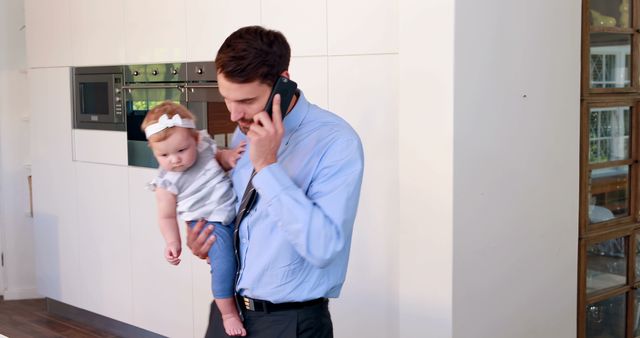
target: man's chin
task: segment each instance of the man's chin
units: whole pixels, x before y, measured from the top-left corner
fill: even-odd
[[[241,132],[245,135],[246,135],[249,130],[249,129],[248,125],[247,127],[240,126],[240,125],[238,126]]]

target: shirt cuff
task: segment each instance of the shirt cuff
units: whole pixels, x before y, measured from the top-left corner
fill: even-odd
[[[265,167],[255,175],[252,182],[258,193],[267,203],[279,195],[282,191],[295,184],[278,163],[275,163]]]

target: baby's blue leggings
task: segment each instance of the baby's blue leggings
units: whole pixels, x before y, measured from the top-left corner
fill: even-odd
[[[219,222],[207,222],[204,228],[210,224],[215,226],[213,233],[216,237],[216,241],[209,250],[208,255],[210,259],[212,279],[211,278],[213,296],[217,299],[234,297],[234,287],[236,271],[236,261],[233,244],[233,223],[228,225],[224,225]],[[198,221],[188,221],[188,226],[193,227]]]

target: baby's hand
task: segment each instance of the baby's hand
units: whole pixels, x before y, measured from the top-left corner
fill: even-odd
[[[167,243],[164,254],[166,259],[170,264],[174,265],[178,265],[181,261],[179,257],[181,253],[181,246],[180,242],[169,242],[171,243]]]
[[[246,149],[246,141],[242,141],[236,148],[230,149],[220,149],[216,154],[216,158],[220,164],[223,168],[223,169],[227,171],[232,169],[236,166],[237,162]]]

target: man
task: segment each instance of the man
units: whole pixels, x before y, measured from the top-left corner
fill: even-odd
[[[360,140],[355,131],[341,118],[308,102],[303,93],[299,90],[284,115],[281,111],[279,94],[273,100],[273,121],[264,109],[273,85],[279,76],[289,77],[290,48],[282,33],[255,26],[241,28],[230,35],[220,47],[215,62],[218,74],[218,85],[233,121],[238,124],[232,146],[246,140],[247,149],[231,173],[235,191],[241,200],[254,168],[256,173],[251,182],[258,192],[257,201],[239,225],[239,268],[236,289],[248,337],[333,337],[333,332],[327,299],[338,297],[345,279],[353,227],[360,191],[363,169],[363,152]],[[187,234],[188,245],[196,256],[205,258],[213,240],[210,227],[200,232],[202,222]],[[219,312],[213,302],[207,337],[225,337]]]

